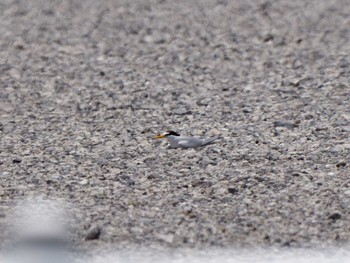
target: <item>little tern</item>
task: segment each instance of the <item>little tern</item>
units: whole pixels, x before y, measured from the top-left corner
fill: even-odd
[[[168,131],[163,134],[158,135],[153,139],[157,139],[166,138],[170,144],[170,148],[181,148],[185,149],[192,148],[196,148],[208,145],[214,143],[214,141],[218,139],[220,137],[218,136],[217,136],[209,138],[201,138],[186,136],[182,136],[176,132],[174,131]]]

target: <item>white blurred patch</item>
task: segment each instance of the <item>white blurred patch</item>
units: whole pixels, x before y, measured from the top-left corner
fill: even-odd
[[[2,262],[9,263],[70,263],[72,258],[70,251],[71,234],[70,227],[73,221],[68,211],[68,207],[63,202],[37,198],[20,202],[16,205],[11,214],[8,221],[7,246],[3,253],[4,254]]]
[[[350,250],[344,247],[342,248],[314,249],[289,249],[269,248],[263,249],[259,248],[243,249],[207,249],[199,250],[177,249],[167,253],[159,253],[150,251],[146,252],[136,252],[132,250],[127,250],[97,255],[95,257],[92,261],[92,263],[173,263],[343,263],[350,262]]]
[[[68,212],[68,206],[64,203],[56,200],[30,199],[19,203],[14,209],[10,217],[11,238],[13,242],[30,239],[49,239],[51,238],[56,239],[69,240],[70,226],[72,223],[72,219]]]

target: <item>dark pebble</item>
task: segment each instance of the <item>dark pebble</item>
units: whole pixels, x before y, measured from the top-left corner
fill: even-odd
[[[341,214],[339,212],[335,212],[333,213],[329,216],[329,220],[330,219],[335,221],[341,218]]]
[[[238,193],[238,190],[235,188],[228,188],[228,192],[232,194],[234,194]]]
[[[338,167],[345,167],[347,165],[346,161],[341,161],[337,163],[336,166],[336,167],[340,168]]]
[[[84,238],[85,241],[94,240],[99,239],[100,237],[101,232],[101,228],[97,226],[91,226],[87,231]]]

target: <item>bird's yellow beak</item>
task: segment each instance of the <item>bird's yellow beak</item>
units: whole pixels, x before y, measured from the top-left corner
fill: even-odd
[[[163,134],[159,135],[158,135],[153,138],[155,139],[159,139],[167,137]]]

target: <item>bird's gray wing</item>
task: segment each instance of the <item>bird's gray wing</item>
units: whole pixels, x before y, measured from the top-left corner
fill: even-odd
[[[195,148],[199,147],[203,145],[201,140],[195,139],[196,138],[191,138],[189,139],[183,139],[178,142],[178,145],[182,148]]]
[[[203,147],[205,145],[211,144],[216,142],[215,141],[220,137],[218,136],[214,136],[216,137],[206,138],[202,139],[203,143]]]

